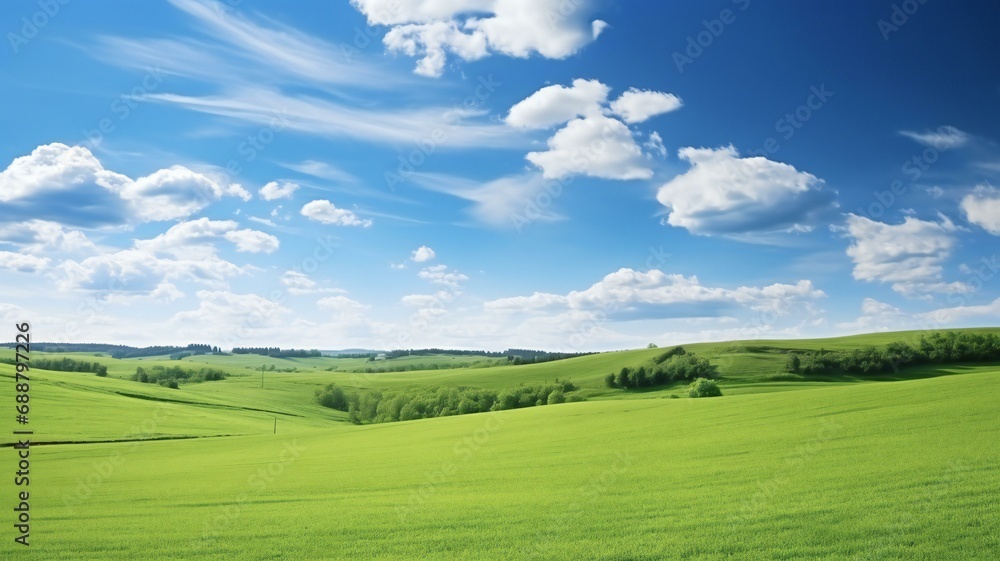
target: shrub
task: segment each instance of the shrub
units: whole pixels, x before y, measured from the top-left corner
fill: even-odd
[[[714,381],[704,378],[697,378],[689,387],[689,397],[693,398],[710,397],[722,396],[722,393],[718,386]]]
[[[604,382],[606,387],[611,388],[616,388],[617,386],[614,373],[610,373],[604,377]]]
[[[799,373],[801,366],[801,360],[797,354],[791,354],[787,360],[786,367],[786,371],[792,373]]]
[[[315,391],[316,400],[322,406],[348,412],[348,421],[356,424],[389,422],[492,411],[584,400],[581,396],[566,393],[577,387],[568,381],[559,381],[545,386],[521,386],[495,391],[463,387],[383,393],[375,390],[346,390],[332,383]]]

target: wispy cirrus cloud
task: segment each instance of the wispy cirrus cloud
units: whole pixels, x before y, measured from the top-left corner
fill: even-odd
[[[432,133],[435,146],[445,148],[512,147],[525,143],[519,132],[489,121],[484,110],[445,106],[422,106],[400,101],[406,96],[377,96],[381,102],[360,107],[357,99],[373,100],[372,92],[406,91],[405,84],[414,79],[387,72],[376,60],[361,53],[345,58],[341,47],[261,15],[244,13],[211,0],[171,0],[172,4],[192,18],[203,36],[138,38],[99,37],[95,56],[114,65],[140,69],[157,68],[164,74],[184,77],[201,84],[178,82],[168,92],[165,87],[136,96],[141,100],[176,106],[196,112],[264,126],[272,125],[278,117],[284,129],[327,138],[345,138],[400,145],[427,141]],[[214,92],[205,93],[205,84],[216,87]]]

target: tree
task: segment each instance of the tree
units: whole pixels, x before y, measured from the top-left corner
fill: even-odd
[[[555,390],[550,393],[547,399],[547,403],[548,405],[564,403],[566,399],[564,393],[560,390]]]
[[[615,380],[618,387],[625,388],[631,387],[631,380],[630,371],[627,367],[623,367],[617,375]]]
[[[647,346],[648,349],[654,349],[659,347],[654,343],[649,343]]]
[[[605,376],[604,381],[605,385],[609,388],[613,388],[617,387],[614,373],[610,373]]]
[[[646,368],[644,366],[640,366],[635,370],[632,382],[633,382],[633,386],[637,388],[641,387],[645,387],[649,385]]]
[[[797,354],[792,354],[787,358],[786,369],[787,371],[793,373],[799,373],[801,366],[801,360]]]
[[[698,378],[689,386],[689,397],[693,398],[710,397],[722,396],[722,392],[718,386],[714,381],[704,378]]]

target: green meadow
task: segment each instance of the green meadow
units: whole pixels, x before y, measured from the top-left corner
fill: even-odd
[[[53,354],[107,365],[109,375],[31,370],[31,547],[13,543],[15,450],[0,449],[7,517],[2,559],[80,560],[205,559],[447,559],[595,559],[618,560],[691,559],[1000,559],[1000,364],[980,363],[916,366],[881,375],[789,373],[785,367],[788,353],[843,350],[919,339],[920,333],[893,333],[818,340],[752,341],[683,345],[716,366],[723,397],[688,399],[685,382],[632,390],[607,388],[606,374],[645,363],[665,349],[611,352],[538,364],[459,368],[444,367],[456,357],[419,357],[419,362],[440,361],[441,369],[363,374],[364,360],[327,357],[280,359],[251,355],[118,359],[82,353]],[[399,391],[458,386],[491,389],[550,382],[571,379],[583,401],[485,413],[366,425],[349,424],[346,413],[318,405],[314,391],[332,382],[343,387]],[[157,365],[224,369],[228,379],[169,388],[129,380],[137,368]],[[0,363],[4,394],[12,402],[14,367]],[[19,428],[10,410],[6,433]]]

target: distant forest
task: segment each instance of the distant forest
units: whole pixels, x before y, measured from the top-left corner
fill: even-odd
[[[220,348],[205,344],[190,344],[186,346],[161,346],[135,347],[123,345],[88,343],[50,343],[40,342],[31,344],[31,350],[42,352],[69,352],[92,353],[106,353],[115,358],[132,358],[187,353],[188,355],[203,354],[211,352],[220,352]],[[0,347],[14,348],[16,343],[1,343]]]

